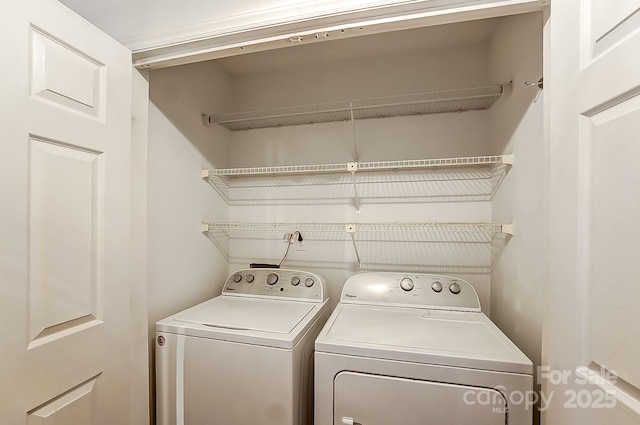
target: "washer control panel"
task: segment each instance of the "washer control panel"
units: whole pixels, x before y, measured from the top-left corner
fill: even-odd
[[[472,285],[462,279],[450,276],[431,274],[395,273],[362,273],[352,276],[346,281],[342,291],[341,302],[345,303],[358,304],[390,305],[423,308],[471,311],[480,311],[480,303],[476,292]]]
[[[270,268],[241,269],[231,274],[226,281],[222,293],[228,295],[242,296],[277,297],[285,299],[295,299],[321,302],[327,299],[324,281],[317,275],[306,271]]]

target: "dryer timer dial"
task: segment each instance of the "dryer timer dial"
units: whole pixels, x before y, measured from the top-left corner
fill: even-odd
[[[461,288],[459,284],[456,282],[454,282],[450,284],[449,289],[451,293],[456,295],[460,293],[461,292]]]

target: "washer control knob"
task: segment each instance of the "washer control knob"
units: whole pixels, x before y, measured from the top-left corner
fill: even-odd
[[[458,294],[461,292],[461,288],[459,284],[455,282],[454,282],[450,284],[449,289],[452,294]]]
[[[414,289],[414,283],[412,279],[408,278],[403,278],[400,282],[400,287],[405,291],[410,291]]]
[[[252,283],[253,282],[255,278],[253,274],[248,274],[245,278],[248,283]]]
[[[443,287],[442,283],[438,281],[432,283],[431,288],[432,288],[434,292],[440,293],[442,291]]]
[[[237,283],[241,282],[242,278],[242,275],[238,273],[237,273],[232,276],[233,282]]]
[[[294,286],[298,286],[300,283],[300,278],[296,276],[294,276],[291,280],[291,284]]]
[[[274,273],[269,273],[267,277],[267,284],[269,285],[273,285],[278,282],[278,275]]]
[[[307,287],[311,287],[313,286],[315,282],[314,279],[310,277],[305,279],[305,286]]]

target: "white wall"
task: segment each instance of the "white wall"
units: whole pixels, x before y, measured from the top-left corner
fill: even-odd
[[[496,30],[490,49],[493,78],[499,80],[512,79],[514,83],[513,94],[496,104],[491,111],[491,140],[493,153],[515,153],[515,165],[507,175],[493,201],[493,222],[515,222],[515,236],[509,241],[495,265],[491,278],[491,318],[537,366],[541,360],[541,343],[544,307],[544,289],[547,277],[546,246],[543,208],[544,198],[544,177],[545,173],[544,146],[543,93],[538,94],[538,87],[524,87],[524,81],[537,81],[542,75],[543,18],[540,13],[512,17],[503,20]]]
[[[210,108],[211,103],[224,102],[227,96],[225,78],[211,62],[189,66],[166,69],[150,72],[149,138],[149,195],[148,204],[149,226],[149,318],[151,324],[160,319],[218,294],[227,275],[227,264],[213,244],[200,231],[200,222],[208,220],[226,220],[228,213],[226,205],[217,198],[214,191],[200,176],[200,170],[224,163],[227,147],[226,132],[202,125],[200,114]]]
[[[358,158],[355,157],[351,122],[332,123],[230,132],[229,167],[311,164],[342,162],[434,158],[489,154],[489,149],[490,111],[471,112],[363,120],[356,121],[356,131]],[[321,66],[315,64],[286,67],[276,71],[243,74],[232,77],[234,108],[228,112],[298,105],[445,89],[461,88],[489,84],[489,51],[486,43],[474,43],[454,48],[421,50],[388,56],[329,61]],[[491,217],[491,206],[489,202],[471,203],[433,203],[365,205],[357,215],[354,207],[348,205],[278,206],[240,206],[230,207],[230,221],[248,222],[489,222]],[[329,292],[333,304],[338,302],[343,282],[358,268],[335,269],[321,264],[314,264],[307,268],[324,276],[329,284]],[[478,290],[483,308],[488,313],[490,308],[489,275],[456,275],[469,280]],[[351,245],[347,243],[319,253],[326,258],[352,258]],[[313,245],[307,245],[307,253],[292,249],[288,257],[292,262],[314,251]],[[274,249],[273,257],[276,263],[287,248],[284,243]],[[391,253],[388,263],[402,262]],[[233,264],[230,268],[242,268],[248,264]]]
[[[131,176],[131,198],[132,214],[131,237],[131,259],[132,281],[137,283],[131,287],[130,309],[133,323],[140,323],[139,327],[132,329],[134,336],[131,342],[137,342],[140,346],[133,352],[142,354],[131,362],[140,366],[134,371],[140,379],[131,379],[132,383],[142,383],[146,386],[133,389],[136,394],[134,398],[137,402],[131,403],[132,413],[132,418],[136,418],[135,422],[141,424],[149,422],[150,413],[148,405],[140,405],[138,395],[148,393],[151,399],[154,392],[152,373],[148,367],[153,361],[152,353],[153,345],[149,345],[148,324],[148,255],[147,249],[148,223],[147,197],[148,179],[147,171],[148,165],[147,159],[148,139],[148,100],[149,86],[145,76],[134,69],[132,73],[132,110],[131,161],[132,165]]]

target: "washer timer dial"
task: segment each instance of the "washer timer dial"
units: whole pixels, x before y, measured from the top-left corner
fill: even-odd
[[[412,279],[404,277],[400,282],[400,287],[405,291],[410,291],[414,289],[414,283]]]
[[[267,284],[269,285],[273,285],[278,282],[278,275],[274,273],[270,273],[267,277]]]

